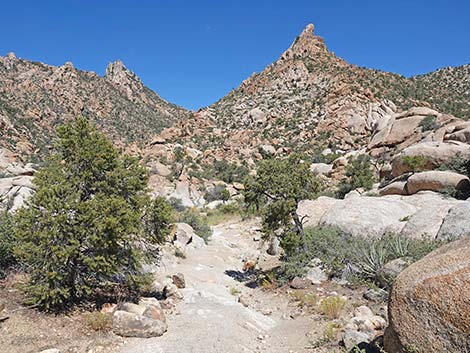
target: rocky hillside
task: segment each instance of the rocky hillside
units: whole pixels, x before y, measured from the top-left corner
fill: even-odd
[[[55,125],[68,118],[80,115],[92,118],[115,142],[134,142],[144,140],[178,120],[189,115],[188,111],[164,100],[151,90],[143,85],[140,79],[119,61],[108,64],[104,78],[95,73],[78,70],[70,63],[57,67],[21,59],[11,53],[4,57],[0,57],[0,128],[2,135],[0,146],[22,155],[44,150],[49,143]]]
[[[412,79],[416,87],[416,95],[421,98],[429,102],[440,110],[462,118],[470,118],[470,66],[469,64],[457,67],[447,67],[428,74],[413,77]]]
[[[165,131],[160,137],[169,141],[175,140],[206,152],[206,156],[252,161],[261,158],[264,153],[274,152],[279,155],[293,150],[309,152],[329,148],[347,151],[359,149],[366,146],[381,119],[414,106],[426,106],[437,109],[443,113],[452,113],[459,116],[466,116],[468,108],[468,67],[442,70],[435,73],[410,79],[396,74],[351,65],[328,50],[323,39],[315,35],[311,23],[284,53],[261,73],[254,74],[226,96],[211,106],[198,112],[188,120],[184,120],[172,128]],[[442,75],[449,84],[438,86],[436,82]]]

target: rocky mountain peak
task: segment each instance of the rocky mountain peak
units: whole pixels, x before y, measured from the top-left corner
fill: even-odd
[[[131,81],[141,83],[141,81],[138,76],[128,69],[126,67],[121,60],[116,60],[116,61],[109,63],[106,69],[105,76],[107,79],[119,85],[128,85]]]
[[[126,67],[120,59],[116,61],[108,64],[105,74],[105,78],[114,84],[123,93],[132,101],[136,101],[136,99],[142,98],[141,95],[144,89],[142,82],[138,76],[128,69]]]
[[[284,52],[281,58],[285,59],[294,59],[303,57],[307,57],[319,53],[328,53],[328,50],[324,42],[323,38],[319,37],[314,34],[314,25],[310,23],[305,28],[299,36],[297,37],[289,48],[289,49]]]

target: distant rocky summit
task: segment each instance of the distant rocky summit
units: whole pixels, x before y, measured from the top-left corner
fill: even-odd
[[[21,156],[35,154],[43,155],[50,144],[54,129],[59,123],[76,116],[90,117],[118,144],[124,145],[148,139],[163,128],[169,126],[181,118],[189,116],[190,112],[164,100],[151,90],[143,85],[140,79],[119,61],[108,64],[104,78],[93,72],[88,72],[76,69],[70,62],[58,67],[21,59],[11,53],[4,57],[0,57],[0,129],[2,133],[0,145]]]
[[[470,84],[468,65],[408,79],[399,75],[349,64],[329,50],[322,38],[314,34],[314,26],[310,24],[304,30],[275,62],[259,73],[254,73],[237,88],[214,104],[179,122],[161,134],[169,141],[176,140],[205,152],[208,160],[224,158],[254,162],[267,154],[284,155],[294,151],[311,153],[315,149],[328,148],[345,151],[357,150],[366,147],[375,148],[381,146],[398,145],[414,133],[421,121],[429,115],[437,116],[437,111],[441,112],[444,120],[452,114],[460,118],[469,118]],[[446,84],[441,86],[439,79],[445,77]],[[407,111],[416,105],[421,108]],[[377,135],[371,142],[370,135]]]

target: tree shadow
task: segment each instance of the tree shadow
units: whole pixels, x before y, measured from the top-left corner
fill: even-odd
[[[383,351],[382,346],[383,348],[383,336],[379,336],[369,343],[365,342],[360,343],[349,351],[349,353],[382,353]]]
[[[237,281],[244,284],[246,287],[251,288],[253,289],[258,287],[259,285],[259,279],[262,272],[261,270],[252,269],[247,271],[232,270],[228,270],[224,271],[225,274]]]

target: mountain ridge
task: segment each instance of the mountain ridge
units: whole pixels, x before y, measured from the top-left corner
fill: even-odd
[[[465,100],[455,109],[447,109],[443,97],[448,96],[447,91],[432,89],[435,85],[432,75],[410,79],[400,75],[350,64],[329,50],[322,38],[314,34],[314,26],[310,23],[284,52],[261,72],[254,73],[233,90],[213,104],[178,122],[172,127],[163,131],[160,137],[207,152],[208,158],[253,161],[262,158],[260,146],[269,145],[281,154],[292,151],[305,152],[320,148],[332,148],[345,151],[361,149],[366,147],[380,120],[391,114],[406,110],[414,106],[424,106],[455,115],[466,115]],[[468,84],[470,75],[463,75],[461,87],[451,94],[458,95]]]
[[[72,117],[82,115],[92,118],[117,144],[125,145],[145,141],[163,128],[169,126],[178,119],[189,115],[190,111],[162,99],[158,94],[147,88],[137,76],[125,67],[121,61],[110,63],[104,76],[100,76],[95,73],[76,69],[70,61],[60,67],[18,58],[11,53],[4,57],[0,57],[0,127],[3,131],[4,138],[0,141],[1,146],[22,154],[44,153],[48,148],[56,125]]]

